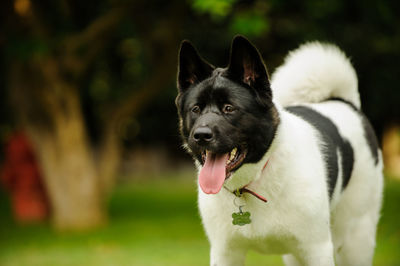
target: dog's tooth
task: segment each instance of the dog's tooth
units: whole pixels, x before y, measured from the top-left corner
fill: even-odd
[[[237,149],[238,148],[234,148],[230,153],[230,156],[227,162],[227,164],[231,163],[234,159],[236,155]]]
[[[232,161],[235,157],[236,153],[233,149],[230,154],[229,161]]]
[[[232,160],[236,155],[237,151],[237,148],[234,148],[231,153]]]

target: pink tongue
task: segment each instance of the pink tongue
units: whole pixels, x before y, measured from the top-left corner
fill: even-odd
[[[209,194],[215,194],[219,192],[222,187],[226,176],[226,163],[229,157],[229,153],[225,154],[214,154],[210,152],[207,152],[205,164],[200,171],[199,178],[199,182],[200,186],[204,193]]]

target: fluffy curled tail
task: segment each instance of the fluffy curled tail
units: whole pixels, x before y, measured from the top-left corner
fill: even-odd
[[[333,45],[316,42],[311,42],[303,45],[288,54],[283,65],[278,68],[272,75],[272,86],[274,98],[283,106],[305,103],[313,103],[320,102],[333,97],[338,97],[351,102],[360,109],[360,99],[358,91],[358,82],[356,73],[348,58],[339,48]]]

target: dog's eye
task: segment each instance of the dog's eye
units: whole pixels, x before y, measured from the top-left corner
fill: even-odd
[[[197,105],[196,105],[192,107],[191,111],[196,114],[200,113],[200,107]]]
[[[228,104],[225,104],[223,107],[223,112],[226,113],[232,113],[235,109],[232,105]]]

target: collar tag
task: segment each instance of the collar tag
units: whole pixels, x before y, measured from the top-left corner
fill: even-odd
[[[237,197],[235,197],[234,200],[234,205],[238,207],[239,208],[239,212],[236,212],[232,213],[232,224],[234,225],[243,226],[251,223],[250,214],[251,216],[250,212],[243,212],[242,207],[246,206],[244,205],[237,205],[236,201]],[[239,193],[239,190],[236,191]],[[244,202],[243,204],[245,204]]]
[[[243,225],[249,224],[251,223],[250,214],[251,216],[250,212],[242,212],[241,208],[239,208],[240,210],[239,212],[233,213],[232,214],[232,219],[233,217],[232,224],[234,225],[245,226]]]
[[[234,225],[243,226],[251,223],[250,215],[251,217],[251,215],[249,211],[243,212],[242,207],[246,206],[244,205],[239,205],[236,203],[236,199],[241,197],[243,193],[248,193],[254,196],[258,199],[266,203],[267,199],[266,198],[251,190],[247,188],[247,184],[245,187],[239,188],[232,192],[235,196],[234,201],[234,205],[239,208],[239,212],[236,212],[232,213],[232,224]],[[263,167],[261,172],[264,171],[267,166],[269,162],[269,158]],[[225,189],[229,190],[224,186]]]

